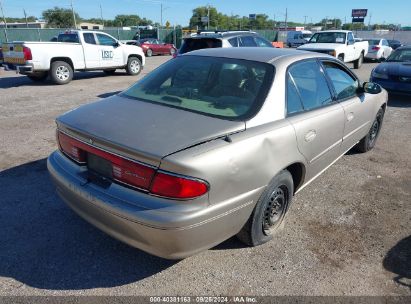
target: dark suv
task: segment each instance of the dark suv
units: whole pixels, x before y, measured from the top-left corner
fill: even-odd
[[[192,51],[206,48],[247,47],[274,47],[271,43],[254,32],[248,31],[200,31],[190,37],[185,38],[181,47],[177,53],[182,54]]]

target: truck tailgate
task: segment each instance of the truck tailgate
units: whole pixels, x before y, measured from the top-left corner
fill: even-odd
[[[2,45],[3,56],[4,58],[4,63],[16,64],[20,64],[21,65],[26,63],[26,60],[24,54],[24,48],[22,43],[8,43]]]

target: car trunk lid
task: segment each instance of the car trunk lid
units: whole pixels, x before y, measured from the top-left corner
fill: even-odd
[[[157,167],[163,157],[210,140],[245,130],[245,123],[241,121],[230,121],[207,116],[180,109],[127,98],[116,95],[100,101],[86,105],[62,115],[57,120],[58,128],[85,142],[101,148]]]

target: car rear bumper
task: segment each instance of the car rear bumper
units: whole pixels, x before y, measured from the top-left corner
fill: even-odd
[[[13,70],[20,74],[26,75],[28,74],[32,74],[33,72],[33,66],[29,65],[17,65],[8,63],[4,63],[3,65],[6,70]]]
[[[240,198],[224,204],[224,209],[218,210],[212,206],[206,206],[192,210],[169,212],[159,206],[160,201],[165,199],[153,197],[147,194],[129,189],[113,183],[107,190],[86,181],[77,170],[78,166],[69,160],[58,151],[56,151],[49,156],[47,165],[58,194],[64,201],[68,205],[83,218],[98,228],[117,239],[154,255],[169,259],[178,259],[187,257],[203,250],[211,248],[239,232],[251,213],[254,206],[255,198],[259,196],[263,189],[244,195]],[[140,206],[152,204],[151,210]],[[136,205],[134,201],[141,201],[142,205]],[[187,204],[193,204],[193,202],[183,202]]]
[[[377,60],[381,58],[381,56],[379,56],[378,52],[368,52],[365,56],[365,58],[370,59],[372,59]]]

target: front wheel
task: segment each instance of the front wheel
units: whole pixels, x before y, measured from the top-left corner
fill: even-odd
[[[73,76],[73,70],[71,66],[67,62],[63,61],[56,61],[51,64],[50,75],[50,77],[53,83],[61,85],[69,83],[72,80]]]
[[[153,55],[153,51],[151,49],[147,49],[146,54],[147,57],[151,57]]]
[[[384,113],[383,109],[380,109],[377,114],[375,119],[367,135],[357,144],[356,149],[361,152],[364,153],[369,151],[373,149],[380,132],[382,125],[383,121]]]
[[[176,49],[172,48],[171,48],[169,53],[171,53],[169,54],[173,56],[176,52]]]
[[[136,57],[130,57],[128,60],[127,64],[126,69],[127,74],[132,75],[136,75],[140,74],[141,70],[141,61]]]
[[[237,236],[241,241],[250,246],[256,246],[267,242],[273,238],[273,236],[280,228],[292,199],[294,188],[292,176],[289,171],[283,170],[276,176],[273,179],[267,187],[259,199],[249,219]]]
[[[359,69],[361,67],[364,60],[364,56],[363,53],[361,53],[359,58],[358,59],[354,61],[354,69]]]

